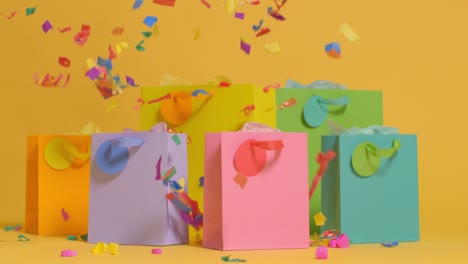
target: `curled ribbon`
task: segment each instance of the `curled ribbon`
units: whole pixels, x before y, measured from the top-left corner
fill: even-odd
[[[322,178],[325,172],[328,167],[329,162],[335,158],[336,157],[336,153],[334,151],[330,150],[328,152],[324,153],[319,153],[316,158],[316,160],[319,164],[319,168],[314,178],[311,186],[309,192],[309,200],[313,195],[315,190],[318,184]]]

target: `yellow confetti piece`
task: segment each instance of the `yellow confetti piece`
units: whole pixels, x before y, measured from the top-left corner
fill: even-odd
[[[201,29],[197,28],[195,28],[194,31],[194,41],[198,40],[202,34]]]
[[[325,216],[322,212],[320,212],[315,215],[314,214],[314,219],[317,226],[322,226],[324,225],[326,220],[327,220]]]
[[[359,40],[360,38],[357,34],[348,24],[344,23],[339,28],[339,30],[349,41],[354,42]]]
[[[90,69],[94,67],[95,65],[95,63],[93,59],[92,58],[88,58],[86,61],[87,69]]]
[[[227,0],[225,6],[225,7],[229,14],[232,14],[237,6],[239,5],[239,0]]]
[[[101,133],[100,129],[97,126],[94,122],[91,121],[89,122],[83,126],[79,133],[83,135],[90,135],[96,133]]]
[[[267,43],[265,44],[265,48],[268,52],[273,53],[279,54],[280,52],[280,50],[279,43],[275,42],[273,43]]]
[[[113,101],[110,101],[107,105],[106,108],[106,112],[109,112],[116,108],[118,105],[117,106],[117,102]]]
[[[153,32],[152,31],[153,35],[153,36],[157,36],[160,32],[160,30],[158,26],[156,25],[158,24],[154,25]]]
[[[184,189],[185,185],[185,179],[184,178],[180,178],[178,181],[179,185],[182,187],[182,191]]]
[[[117,55],[121,53],[124,48],[128,48],[128,43],[126,42],[119,42],[116,46],[116,53]]]
[[[110,254],[114,255],[118,255],[119,245],[119,244],[111,242],[110,244],[109,242],[108,248],[108,252],[109,250]]]
[[[161,79],[160,82],[160,86],[179,86],[190,85],[192,84],[188,81],[179,77],[167,74],[164,74]]]
[[[99,253],[106,253],[107,251],[107,247],[108,247],[106,243],[100,242],[98,242],[94,248],[93,248],[91,252],[96,254]]]

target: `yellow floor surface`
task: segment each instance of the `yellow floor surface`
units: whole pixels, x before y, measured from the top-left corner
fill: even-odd
[[[420,242],[408,243],[402,243],[398,246],[393,248],[387,248],[377,244],[363,245],[352,245],[347,249],[329,249],[329,258],[325,260],[315,259],[315,247],[301,250],[232,251],[226,252],[207,249],[197,246],[187,246],[189,245],[162,247],[140,246],[131,246],[121,245],[119,249],[119,255],[101,254],[90,253],[94,245],[81,241],[69,241],[64,237],[41,237],[14,231],[4,232],[2,227],[0,234],[0,263],[45,263],[49,264],[56,263],[97,263],[101,264],[112,263],[175,263],[179,264],[214,263],[226,263],[220,258],[229,254],[233,258],[245,259],[249,263],[266,263],[271,264],[278,263],[291,264],[314,263],[370,263],[374,264],[387,263],[468,263],[468,243],[462,235],[450,234],[453,237],[424,235]],[[60,252],[67,249],[76,250],[78,255],[72,258],[66,258],[60,257]],[[17,240],[18,234],[23,234],[30,238],[30,242],[21,242]],[[151,255],[151,248],[162,248],[162,255]]]

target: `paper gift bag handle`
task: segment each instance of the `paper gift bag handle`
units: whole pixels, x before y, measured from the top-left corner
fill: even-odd
[[[128,162],[129,157],[129,153],[128,149],[132,147],[138,147],[144,144],[145,140],[141,138],[124,136],[120,138],[112,140],[108,140],[101,144],[99,148],[96,153],[95,161],[100,170],[107,174],[113,175],[122,172],[126,166]]]
[[[266,165],[267,161],[267,156],[266,151],[271,151],[280,150],[285,147],[282,140],[257,141],[253,139],[249,139],[242,143],[237,150],[234,156],[234,165],[238,173],[234,179],[235,183],[236,182],[243,188],[247,181],[246,177],[250,177],[255,176],[261,172]]]
[[[88,160],[90,156],[90,152],[91,146],[88,147],[88,152],[83,153],[78,151],[77,147],[70,142],[65,139],[61,137],[57,137],[50,140],[46,145],[44,150],[44,154],[45,160],[50,167],[56,170],[64,170],[71,166],[75,159],[78,159],[84,162]]]
[[[394,156],[397,152],[401,145],[400,141],[394,139],[392,148],[386,149],[380,149],[374,144],[370,142],[363,142],[356,147],[353,152],[352,157],[352,165],[357,174],[363,177],[368,177],[376,173],[379,169],[382,158],[390,158]]]
[[[328,114],[328,106],[347,106],[350,101],[350,97],[346,96],[338,98],[328,99],[324,99],[323,97],[316,95],[312,95],[306,103],[304,107],[303,114],[304,119],[307,124],[311,127],[318,127],[322,125],[326,118]]]
[[[214,94],[214,91],[208,92],[202,89],[198,89],[193,91],[178,91],[167,94],[161,97],[147,102],[147,104],[157,103],[161,101],[161,114],[164,120],[168,123],[172,125],[177,126],[184,124],[193,114],[193,100],[206,99],[211,99]],[[139,107],[146,102],[141,98],[137,101],[142,104]]]

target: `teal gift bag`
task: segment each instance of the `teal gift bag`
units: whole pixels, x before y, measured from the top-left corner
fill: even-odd
[[[417,152],[417,135],[341,135],[339,136],[322,136],[322,153],[331,150],[336,151],[336,158],[329,163],[328,168],[322,179],[322,212],[328,218],[321,231],[336,229],[347,235],[352,243],[376,243],[396,241],[419,241],[418,165]]]
[[[284,88],[276,90],[276,97],[277,105],[280,105],[276,113],[277,117],[277,128],[285,132],[305,132],[308,134],[309,150],[309,184],[311,184],[319,167],[315,159],[320,150],[321,138],[322,135],[330,135],[328,123],[331,120],[346,129],[356,126],[364,127],[374,125],[383,125],[382,102],[382,92],[378,91],[338,90],[316,89],[292,88]],[[310,227],[310,233],[313,234],[320,231],[320,227],[313,221],[315,215],[321,211],[321,191],[320,182],[309,203]]]

